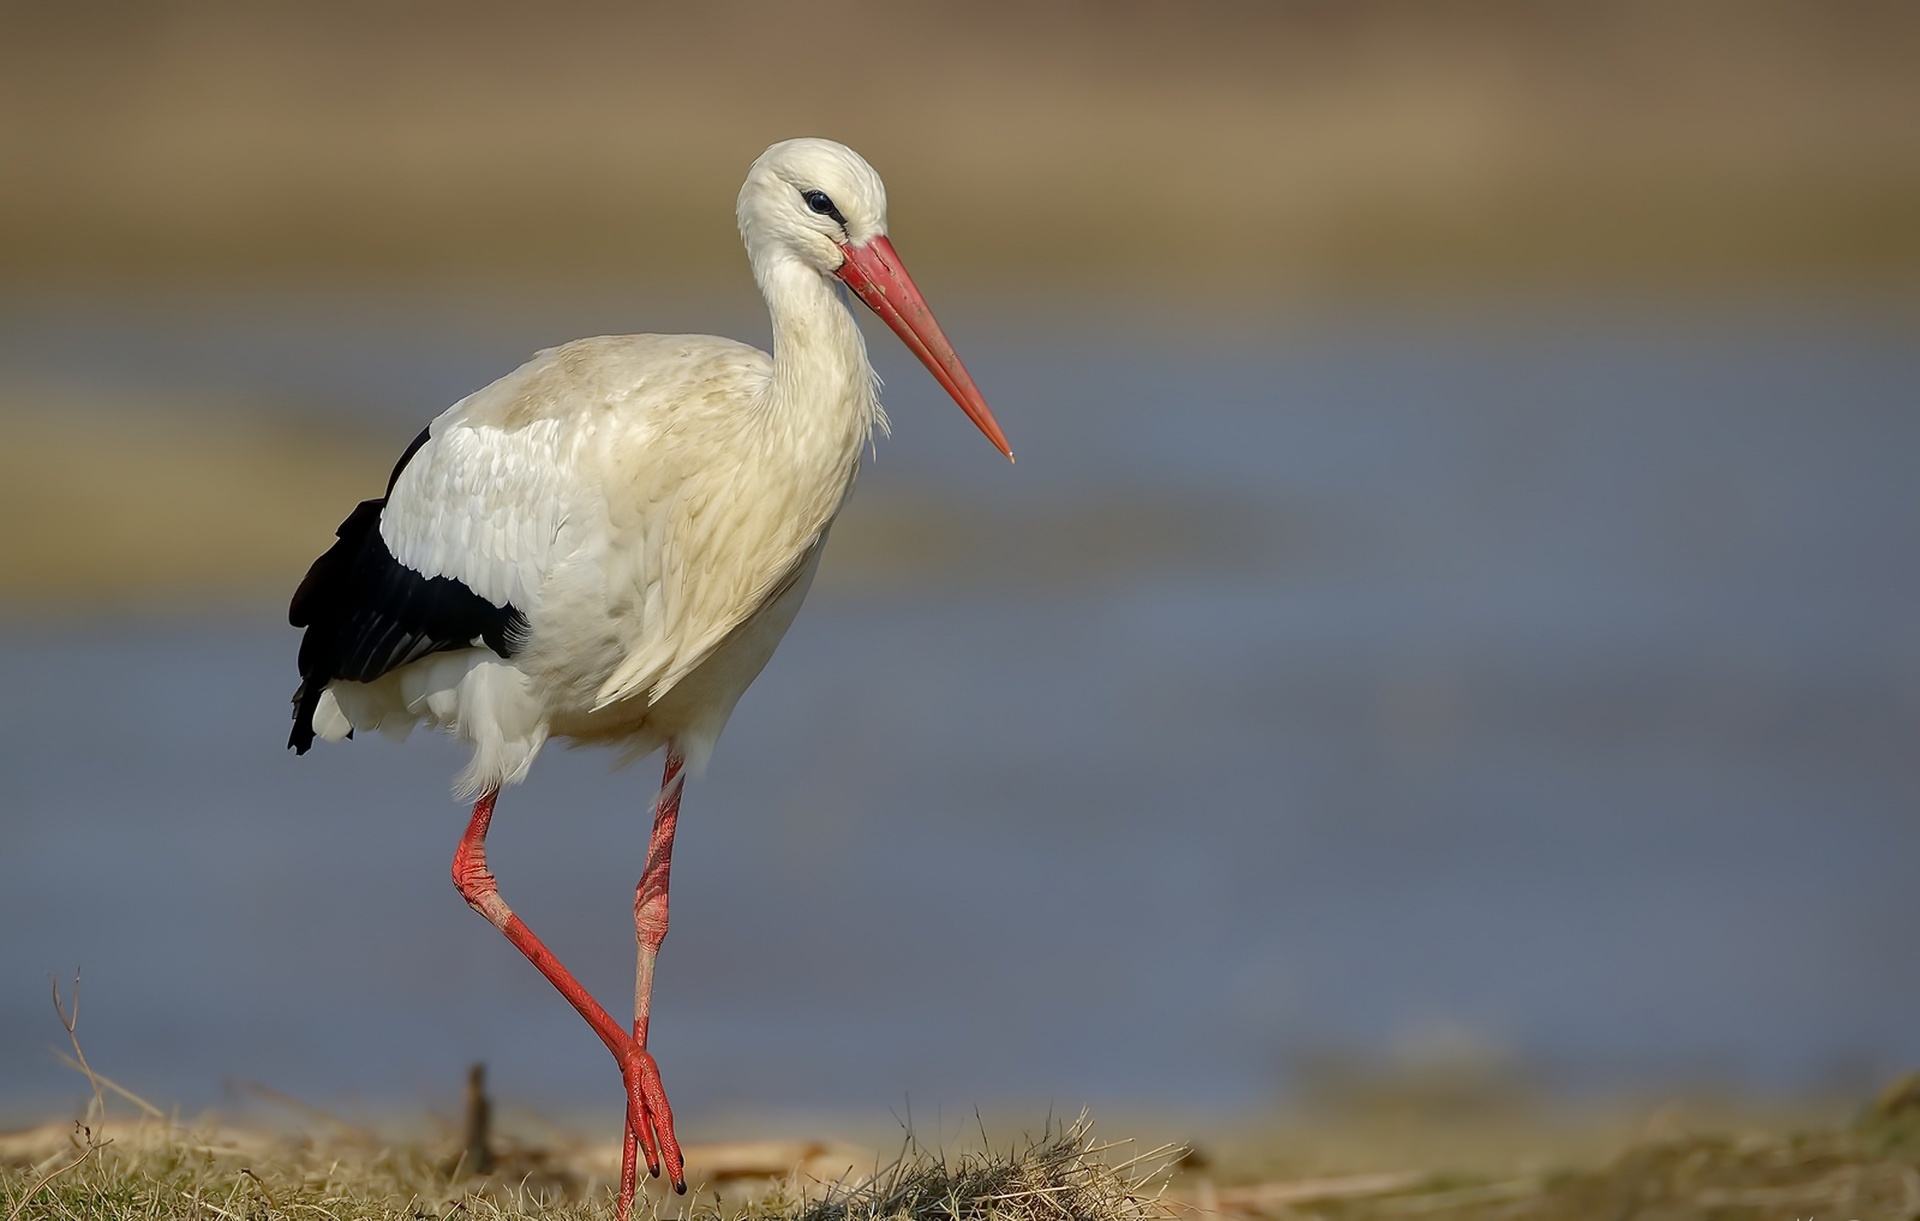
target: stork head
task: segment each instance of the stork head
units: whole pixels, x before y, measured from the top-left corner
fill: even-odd
[[[849,147],[821,138],[798,138],[773,144],[753,163],[737,202],[738,225],[751,253],[791,252],[822,273],[833,274],[844,260],[843,248],[886,235],[886,188],[873,168]]]
[[[1011,459],[1011,448],[977,388],[888,239],[885,186],[871,166],[849,147],[821,138],[796,138],[771,145],[753,164],[737,200],[738,225],[764,290],[772,263],[792,258],[819,274],[841,280],[902,339],[994,446]]]

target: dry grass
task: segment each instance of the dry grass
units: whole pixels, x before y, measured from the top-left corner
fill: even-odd
[[[183,1221],[225,1217],[262,1221],[314,1216],[346,1221],[415,1221],[420,1218],[603,1218],[611,1216],[612,1185],[606,1175],[583,1174],[573,1153],[511,1146],[501,1149],[491,1175],[470,1174],[464,1160],[433,1144],[384,1143],[357,1135],[293,1139],[145,1121],[105,1139],[87,1123],[77,1126],[65,1149],[50,1147],[50,1131],[0,1140],[0,1216],[9,1221]],[[739,1171],[708,1177],[689,1200],[652,1193],[641,1215],[679,1215],[699,1221],[1145,1221],[1171,1215],[1150,1182],[1167,1159],[1115,1163],[1084,1119],[999,1154],[970,1153],[953,1160],[912,1146],[892,1164],[827,1180],[805,1169],[776,1169],[778,1154]]]
[[[1114,1221],[1145,1221],[1170,1215],[1168,1203],[1154,1186],[1172,1166],[1177,1150],[1163,1148],[1114,1164],[1105,1157],[1117,1147],[1093,1142],[1091,1121],[1085,1117],[1004,1154],[968,1153],[952,1161],[911,1144],[897,1161],[866,1180],[830,1189],[821,1199],[801,1202],[794,1212],[797,1221]]]
[[[1684,1136],[1641,1140],[1599,1168],[1490,1175],[1417,1167],[1286,1178],[1251,1178],[1231,1164],[1179,1163],[1165,1149],[1136,1158],[1096,1141],[1085,1119],[1010,1148],[947,1156],[912,1143],[889,1165],[826,1175],[780,1165],[779,1150],[805,1152],[805,1145],[770,1146],[714,1174],[689,1199],[651,1194],[641,1215],[707,1221],[1143,1221],[1317,1217],[1330,1221],[1383,1221],[1412,1217],[1452,1221],[1772,1221],[1785,1217],[1920,1218],[1920,1085],[1910,1078],[1875,1102],[1850,1126],[1792,1135]],[[0,1219],[7,1221],[278,1221],[314,1217],[353,1221],[610,1217],[610,1161],[575,1149],[503,1144],[492,1175],[469,1175],[455,1141],[383,1141],[367,1132],[335,1129],[327,1136],[275,1137],[255,1132],[148,1121],[99,1128],[83,1122],[63,1141],[50,1129],[0,1138]]]
[[[208,1121],[183,1125],[94,1069],[79,1039],[79,976],[66,1002],[56,980],[52,1002],[90,1091],[83,1118],[0,1135],[0,1218],[4,1221],[263,1221],[315,1216],[341,1221],[419,1221],[426,1218],[601,1218],[611,1215],[617,1152],[576,1142],[546,1146],[495,1136],[480,1065],[468,1076],[467,1119],[457,1139],[397,1141],[289,1098],[309,1130],[295,1136]],[[714,1221],[1156,1221],[1171,1215],[1160,1194],[1178,1151],[1170,1147],[1122,1161],[1093,1139],[1091,1122],[1084,1115],[1000,1154],[967,1153],[954,1160],[920,1147],[910,1134],[900,1155],[887,1165],[831,1143],[782,1141],[688,1146],[687,1179],[694,1192],[684,1200],[643,1179],[642,1214]],[[109,1118],[108,1097],[139,1112],[132,1120]]]
[[[890,1163],[829,1142],[758,1142],[688,1147],[689,1198],[670,1196],[649,1182],[642,1216],[702,1221],[1248,1221],[1305,1217],[1350,1221],[1434,1218],[1440,1221],[1771,1221],[1782,1216],[1920,1219],[1920,1073],[1893,1083],[1848,1123],[1795,1134],[1645,1134],[1597,1168],[1525,1167],[1523,1130],[1486,1125],[1485,1097],[1462,1112],[1458,1100],[1425,1114],[1427,1125],[1506,1131],[1489,1173],[1410,1163],[1405,1150],[1330,1106],[1325,1128],[1348,1127],[1343,1170],[1302,1174],[1296,1168],[1323,1156],[1273,1130],[1248,1142],[1218,1161],[1172,1144],[1133,1156],[1121,1145],[1097,1143],[1086,1116],[1002,1150],[991,1149],[982,1125],[981,1148],[950,1155],[923,1147],[909,1132],[903,1151]],[[259,1128],[177,1123],[91,1068],[79,1043],[77,982],[72,1006],[54,1001],[90,1090],[83,1119],[0,1136],[0,1221],[288,1221],[301,1216],[357,1221],[608,1217],[617,1157],[612,1146],[502,1139],[489,1133],[490,1107],[477,1068],[470,1082],[466,1129],[434,1139],[394,1140],[298,1103],[307,1132],[278,1136]],[[109,1096],[138,1108],[137,1119],[108,1121]]]
[[[1843,1129],[1790,1135],[1698,1136],[1646,1141],[1629,1148],[1604,1167],[1588,1171],[1562,1171],[1503,1178],[1431,1175],[1414,1191],[1314,1202],[1313,1213],[1330,1221],[1386,1221],[1390,1218],[1420,1217],[1446,1221],[1578,1221],[1590,1218],[1639,1219],[1643,1221],[1775,1221],[1783,1217],[1907,1219],[1920,1215],[1920,1091],[1911,1078],[1868,1107],[1857,1122]]]

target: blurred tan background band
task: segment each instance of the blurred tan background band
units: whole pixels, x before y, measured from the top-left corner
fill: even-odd
[[[818,131],[861,147],[888,176],[910,255],[940,281],[1043,277],[1271,296],[1586,283],[1739,289],[1765,283],[1912,286],[1920,274],[1920,6],[1892,2],[1504,3],[749,3],[709,4],[11,4],[0,9],[0,275],[18,284],[283,282],[289,276],[515,283],[699,283],[740,270],[728,209],[744,165],[772,139]],[[639,219],[671,228],[675,241],[638,240]]]

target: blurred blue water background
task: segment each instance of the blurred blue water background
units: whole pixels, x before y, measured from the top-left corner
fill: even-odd
[[[1021,457],[1006,469],[884,332],[871,336],[897,430],[869,467],[811,602],[686,800],[654,1038],[683,1125],[739,1108],[966,1110],[981,1103],[1252,1107],[1284,1095],[1315,1055],[1392,1059],[1464,1041],[1567,1089],[1704,1080],[1781,1091],[1867,1077],[1920,1061],[1920,887],[1920,360],[1910,310],[1780,304],[1704,309],[1551,305],[1204,322],[1120,306],[949,301],[929,289]],[[114,612],[0,618],[0,1118],[69,1107],[83,1089],[59,1063],[45,975],[85,967],[82,1034],[96,1067],[159,1102],[195,1108],[246,1078],[319,1102],[403,1106],[452,1096],[468,1061],[486,1059],[501,1095],[543,1107],[616,1109],[615,1075],[582,1023],[447,884],[463,813],[446,795],[458,754],[438,739],[356,741],[297,759],[283,749],[296,636],[268,592]],[[213,386],[225,401],[404,443],[428,416],[543,345],[581,333],[666,326],[756,336],[765,324],[702,302],[490,313],[348,300],[7,309],[0,358],[15,375],[89,379],[108,399]],[[631,985],[630,906],[656,773],[555,749],[500,806],[492,853],[507,898],[617,1013]]]

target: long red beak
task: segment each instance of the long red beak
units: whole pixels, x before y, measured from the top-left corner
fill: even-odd
[[[981,394],[885,234],[860,245],[841,246],[845,259],[836,273],[909,347],[986,437],[1005,457],[1014,458],[1009,444]]]

